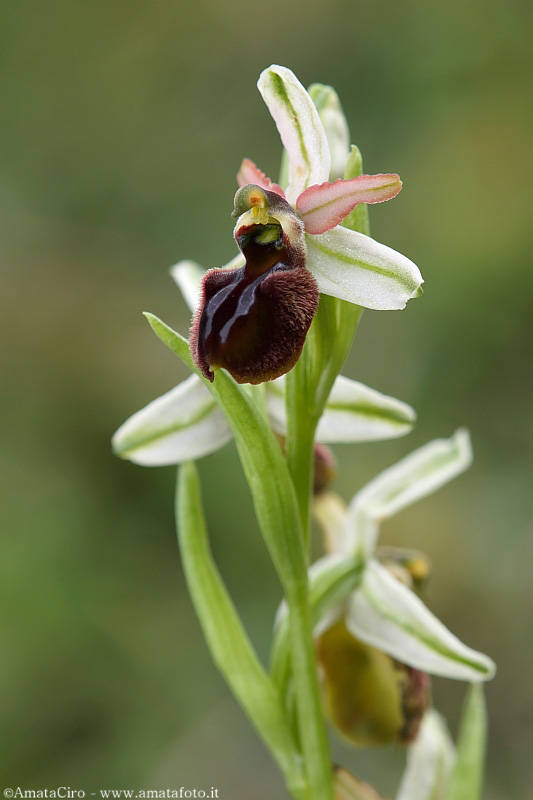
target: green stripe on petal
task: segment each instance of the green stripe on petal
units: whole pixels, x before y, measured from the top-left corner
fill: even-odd
[[[429,710],[425,715],[415,741],[408,749],[406,769],[402,778],[396,800],[445,800],[445,795],[450,775],[455,759],[455,752],[453,743],[444,720],[435,710]]]
[[[258,83],[259,90],[277,126],[282,142],[288,153],[289,163],[289,183],[286,194],[289,202],[294,203],[296,199],[308,186],[328,180],[330,168],[330,154],[326,134],[315,106],[309,95],[290,69],[277,65],[273,65],[261,73]]]
[[[347,528],[350,549],[371,555],[374,549],[377,532],[377,523],[388,518],[410,504],[432,493],[467,469],[472,461],[472,451],[468,431],[460,429],[449,439],[435,440],[418,449],[378,476],[353,497],[348,509]]]
[[[406,434],[411,430],[416,419],[416,413],[409,405],[343,376],[338,376],[326,404],[324,412],[317,427],[316,440],[323,443],[374,441],[398,437]],[[284,376],[267,385],[267,406],[272,426],[276,432],[282,435],[286,434],[287,424],[284,399],[285,383]]]
[[[327,232],[317,235],[306,235],[307,251],[307,266],[316,278],[320,292],[368,308],[380,310],[395,310],[404,308],[410,298],[418,296],[423,280],[418,267],[405,256],[361,233],[338,226]]]
[[[391,199],[397,195],[402,187],[402,183],[397,174],[379,174],[377,175],[360,175],[348,180],[339,179],[335,181],[311,186],[297,198],[296,209],[304,224],[306,232],[314,235],[326,232],[342,222],[353,210],[359,203],[380,203]]]
[[[115,454],[143,466],[162,466],[200,458],[215,451],[224,445],[233,437],[223,414],[200,379],[193,375],[186,380],[133,415],[114,434],[112,443]]]
[[[351,633],[360,640],[385,652],[402,663],[427,673],[455,679],[477,682],[491,679],[495,673],[495,664],[489,657],[470,648],[464,644],[442,624],[412,591],[398,580],[384,567],[375,560],[368,562],[360,588],[351,595],[348,605],[345,622]]]

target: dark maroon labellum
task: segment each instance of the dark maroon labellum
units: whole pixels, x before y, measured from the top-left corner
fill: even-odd
[[[191,329],[191,349],[195,361],[205,378],[212,382],[214,370],[221,367],[227,369],[237,382],[256,384],[276,378],[290,370],[297,362],[318,304],[318,290],[315,280],[305,266],[305,250],[302,222],[286,201],[278,195],[251,185],[238,191],[235,205],[241,214],[235,233],[236,241],[246,260],[244,267],[233,269],[212,269],[204,278],[201,303]]]

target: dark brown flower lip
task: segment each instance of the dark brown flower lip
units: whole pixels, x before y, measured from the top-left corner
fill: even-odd
[[[231,270],[224,269],[208,271],[203,281],[200,307],[193,321],[191,332],[191,350],[195,361],[205,378],[212,382],[216,368],[226,368],[238,383],[259,383],[276,378],[290,370],[299,358],[308,330],[318,306],[318,289],[315,279],[306,267],[306,253],[302,222],[288,203],[278,195],[250,185],[237,191],[234,213],[240,213],[234,232],[236,241],[245,258],[245,265]]]

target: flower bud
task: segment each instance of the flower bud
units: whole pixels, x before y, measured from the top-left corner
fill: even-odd
[[[358,746],[372,746],[412,742],[416,736],[423,715],[430,702],[430,684],[428,675],[398,662],[382,652],[356,639],[341,620],[321,634],[316,643],[319,672],[328,715],[333,725],[342,736],[352,744]]]
[[[315,496],[323,492],[336,478],[336,460],[331,450],[325,445],[321,443],[315,443],[314,448],[314,471],[313,492]]]
[[[381,796],[368,784],[361,781],[354,776],[346,769],[336,766],[334,769],[334,788],[335,800],[382,800]]]
[[[376,556],[380,563],[385,567],[403,583],[413,590],[419,596],[423,595],[431,573],[431,564],[426,555],[419,551],[415,550],[391,547],[377,547]]]
[[[287,372],[295,365],[301,353],[307,333],[317,308],[319,295],[315,279],[307,269],[303,223],[286,200],[277,194],[249,183],[236,192],[233,215],[238,217],[234,233],[235,239],[245,258],[245,265],[239,268],[210,270],[203,280],[200,308],[195,316],[191,330],[191,351],[196,364],[206,379],[213,381],[214,371],[223,366],[237,382],[257,384],[274,379]]]

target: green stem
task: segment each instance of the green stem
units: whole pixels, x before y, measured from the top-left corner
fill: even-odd
[[[293,483],[279,445],[262,414],[246,392],[241,389],[228,374],[219,370],[212,384],[204,381],[226,415],[233,432],[241,461],[253,498],[259,525],[282,584],[287,602],[291,629],[291,657],[298,708],[300,732],[306,773],[310,789],[309,800],[334,800],[331,762],[320,700],[308,597],[307,565],[300,517]],[[159,338],[197,374],[197,370],[192,361],[187,340],[153,315],[146,314],[148,321]]]
[[[287,594],[292,645],[291,657],[297,702],[300,739],[302,743],[306,770],[311,787],[313,800],[333,800],[333,790],[330,754],[322,711],[316,668],[316,661],[312,635],[311,617],[309,607],[307,574],[305,580],[295,584]]]
[[[286,454],[289,471],[295,488],[301,524],[306,550],[309,539],[310,501],[313,477],[314,439],[317,421],[314,406],[314,392],[309,390],[305,359],[302,357],[288,377],[286,383],[286,404],[288,419],[288,434],[286,442]]]
[[[308,788],[305,781],[300,757],[291,734],[279,691],[261,665],[244,629],[211,554],[202,505],[199,477],[194,463],[186,463],[179,469],[176,496],[176,515],[178,539],[184,572],[192,601],[214,661],[254,726],[270,750],[283,773],[292,796],[297,800],[308,800]]]

